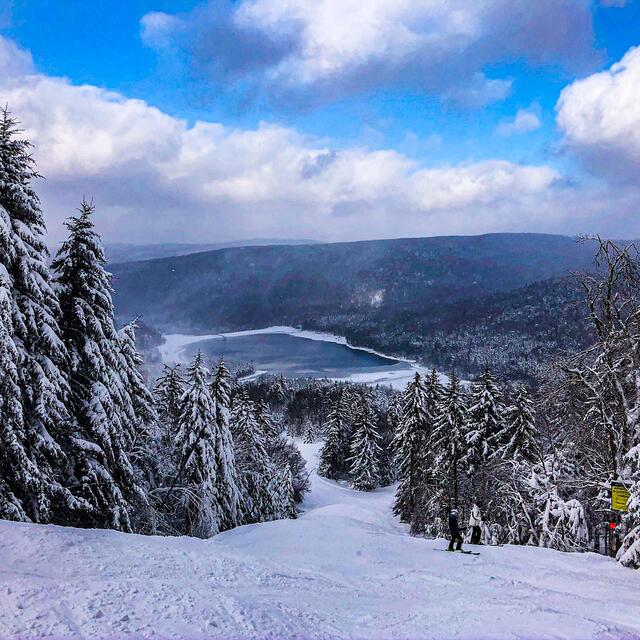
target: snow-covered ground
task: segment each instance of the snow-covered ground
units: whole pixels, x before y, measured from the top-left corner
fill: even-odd
[[[208,540],[135,536],[111,532],[0,522],[0,637],[52,637],[309,638],[350,637],[369,638],[640,638],[640,573],[619,567],[614,561],[594,554],[565,554],[543,549],[512,547],[482,548],[480,556],[443,553],[446,542],[411,538],[390,513],[393,490],[383,489],[365,495],[312,474],[312,490],[305,504],[305,512],[297,521],[282,521],[242,527]],[[301,445],[313,467],[318,445]]]

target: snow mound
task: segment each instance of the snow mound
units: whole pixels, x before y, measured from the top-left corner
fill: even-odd
[[[311,473],[312,489],[299,520],[272,522],[242,527],[208,540],[135,536],[115,532],[0,522],[0,638],[14,637],[294,638],[636,638],[640,636],[640,573],[621,568],[612,560],[593,554],[565,554],[543,549],[514,547],[482,548],[480,557],[445,553],[446,542],[411,538],[390,513],[393,488],[361,494]],[[312,468],[316,465],[318,445],[300,445]]]

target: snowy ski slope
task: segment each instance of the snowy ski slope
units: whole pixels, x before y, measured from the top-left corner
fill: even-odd
[[[312,488],[301,519],[246,526],[207,540],[134,536],[113,532],[0,522],[0,637],[153,638],[344,638],[640,638],[640,572],[623,569],[610,559],[592,554],[565,554],[542,549],[511,547],[483,548],[480,557],[443,553],[446,542],[411,538],[390,514],[393,491],[388,489],[362,494],[312,475]],[[319,445],[301,445],[313,467]]]

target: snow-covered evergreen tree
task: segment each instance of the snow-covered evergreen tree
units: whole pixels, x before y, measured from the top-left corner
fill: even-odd
[[[286,388],[284,380],[282,376],[278,376],[273,382],[271,386],[269,391],[269,395],[272,401],[277,404],[281,404],[285,402],[286,398]]]
[[[40,492],[39,481],[40,471],[29,457],[25,448],[26,443],[21,389],[18,383],[19,354],[13,339],[12,304],[6,273],[3,265],[0,274],[0,467],[0,518],[27,522],[30,518],[26,511],[30,505],[23,505],[19,495],[26,497],[31,489],[35,498]]]
[[[350,426],[348,422],[348,409],[346,405],[347,398],[343,388],[340,388],[336,399],[329,414],[325,431],[325,441],[320,454],[320,463],[318,469],[318,474],[330,479],[337,480],[347,472],[347,460],[350,455]]]
[[[353,424],[353,432],[350,450],[351,456],[349,460],[352,483],[353,488],[363,491],[368,491],[378,486],[380,478],[379,461],[381,450],[379,444],[380,437],[377,426],[375,413],[372,406],[373,402],[373,393],[367,388],[361,394]]]
[[[215,369],[211,385],[211,392],[214,400],[218,406],[227,408],[229,411],[231,406],[231,376],[226,364],[221,359]]]
[[[0,384],[2,391],[0,402],[0,514],[11,519],[40,522],[65,521],[69,513],[76,512],[88,506],[73,496],[65,487],[73,483],[66,450],[73,428],[67,411],[68,387],[65,371],[66,353],[57,323],[58,303],[50,281],[48,254],[44,240],[45,227],[39,201],[31,182],[38,177],[30,152],[31,144],[22,138],[16,122],[5,107],[0,112],[0,299],[2,327],[0,331]]]
[[[493,444],[495,448],[494,457],[504,459],[512,459],[519,457],[530,461],[535,459],[538,452],[537,433],[534,404],[529,391],[525,385],[517,384],[513,404],[506,409],[502,428],[494,435]]]
[[[394,392],[389,399],[387,411],[387,418],[390,430],[395,434],[402,418],[404,399],[404,393]]]
[[[136,348],[136,334],[137,324],[135,320],[118,331],[121,364],[119,369],[121,384],[120,394],[127,434],[127,452],[133,464],[137,484],[144,493],[144,497],[131,512],[132,527],[137,531],[155,533],[157,529],[157,514],[148,498],[164,475],[163,460],[157,449],[159,442],[159,427],[153,395],[146,385],[141,369],[144,364],[143,358]]]
[[[177,432],[177,426],[179,421],[181,408],[181,400],[184,393],[184,388],[185,382],[181,372],[181,368],[180,364],[173,366],[164,364],[162,374],[157,380],[154,388],[155,404],[158,416],[170,443]]]
[[[181,410],[181,404],[185,389],[185,381],[179,364],[171,366],[165,364],[161,376],[157,379],[153,392],[158,420],[158,433],[154,443],[156,456],[155,475],[156,484],[169,489],[154,492],[153,498],[159,497],[158,508],[159,515],[168,519],[169,528],[181,529],[183,522],[182,516],[171,511],[171,507],[176,501],[169,502],[177,483],[177,465],[181,462],[175,458],[179,453],[175,448],[175,440],[178,433]]]
[[[395,515],[400,517],[401,522],[411,522],[416,504],[417,494],[421,487],[426,470],[426,455],[428,451],[430,417],[427,411],[427,403],[426,392],[422,378],[417,372],[413,380],[408,384],[404,395],[401,419],[395,434],[393,443],[396,454],[396,463],[400,481],[396,494],[393,510]]]
[[[640,429],[637,429],[634,440],[630,449],[625,457],[628,466],[626,474],[630,497],[628,503],[628,512],[625,519],[629,530],[625,537],[616,557],[623,566],[640,570]]]
[[[470,473],[482,465],[490,458],[494,451],[495,440],[503,425],[504,407],[500,390],[488,367],[483,374],[473,383],[469,403],[466,438],[466,451],[464,455],[464,461]]]
[[[315,440],[316,435],[316,431],[315,426],[312,420],[307,416],[304,421],[302,426],[302,430],[303,442],[306,444],[312,444]]]
[[[230,373],[223,360],[220,360],[216,366],[210,386],[211,395],[215,403],[216,411],[216,420],[219,429],[225,432],[231,434],[230,426],[231,406],[231,390],[232,382]]]
[[[360,406],[362,399],[362,390],[361,388],[348,385],[345,390],[346,402],[349,422],[351,426],[351,433],[353,436],[354,426],[354,421],[360,410]]]
[[[79,434],[74,440],[74,461],[80,494],[93,506],[91,524],[130,531],[130,501],[143,497],[142,492],[136,482],[133,467],[128,454],[133,444],[135,425],[131,424],[132,409],[128,385],[121,376],[121,344],[114,325],[114,313],[111,296],[110,275],[104,269],[105,257],[91,219],[94,209],[92,204],[83,201],[78,214],[65,222],[69,233],[52,264],[60,303],[60,328],[69,353],[70,404]]]
[[[138,326],[135,320],[118,330],[118,339],[120,350],[120,366],[119,371],[122,382],[123,406],[129,441],[128,451],[133,461],[137,460],[143,455],[151,438],[156,436],[158,418],[155,407],[153,395],[147,386],[140,369],[144,362],[142,357],[137,350],[135,333]]]
[[[533,461],[520,456],[509,459],[504,463],[511,471],[506,493],[499,473],[497,478],[501,490],[501,498],[507,505],[507,540],[512,543],[524,543],[566,551],[583,550],[588,546],[589,534],[586,513],[583,505],[575,496],[579,478],[577,468],[572,459],[576,447],[568,442],[544,456],[539,456]]]
[[[216,420],[216,404],[211,394],[208,382],[209,372],[203,363],[202,356],[198,352],[188,370],[188,387],[182,398],[179,428],[176,440],[177,457],[184,491],[188,533],[201,537],[209,537],[221,531],[237,526],[240,522],[240,492],[237,480],[235,458],[229,431],[220,428]]]
[[[640,526],[635,526],[626,535],[621,546],[616,555],[617,560],[624,566],[634,569],[640,569]]]
[[[264,400],[260,400],[255,403],[256,419],[258,425],[264,436],[266,445],[268,450],[270,444],[274,442],[281,434],[281,425],[278,424],[272,415],[267,404]]]
[[[444,535],[446,523],[442,518],[442,503],[445,498],[447,483],[438,471],[433,448],[433,433],[436,421],[440,415],[444,390],[440,381],[440,376],[434,368],[427,379],[423,379],[424,389],[425,412],[428,419],[427,436],[427,441],[421,455],[421,470],[417,489],[415,493],[413,511],[410,521],[412,534],[426,534],[432,536]]]
[[[277,474],[279,505],[279,514],[280,518],[286,518],[293,519],[297,518],[297,511],[295,503],[295,497],[291,467],[286,464]]]
[[[277,498],[274,494],[272,482],[276,474],[276,469],[269,457],[266,448],[266,439],[257,421],[255,406],[244,390],[239,390],[233,401],[230,423],[237,464],[241,477],[241,487],[243,495],[245,522],[259,522],[273,519],[277,517]]]
[[[468,411],[466,395],[454,370],[451,375],[449,385],[445,388],[434,424],[431,440],[431,448],[434,454],[434,463],[433,474],[435,479],[443,488],[443,497],[447,496],[453,505],[458,505],[459,475],[462,470],[461,460],[466,450],[465,435],[465,429]]]

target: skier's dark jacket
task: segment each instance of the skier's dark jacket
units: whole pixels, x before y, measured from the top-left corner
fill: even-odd
[[[456,537],[460,535],[460,529],[458,523],[457,516],[452,513],[449,514],[448,524],[451,536]]]

